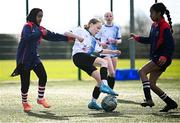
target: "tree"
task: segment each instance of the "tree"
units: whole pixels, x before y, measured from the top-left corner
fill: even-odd
[[[151,29],[151,25],[152,21],[151,23],[150,18],[145,15],[144,12],[140,11],[138,11],[135,17],[135,33],[141,35],[149,35],[150,27]]]

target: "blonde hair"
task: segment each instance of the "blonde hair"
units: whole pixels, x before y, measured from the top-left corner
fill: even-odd
[[[91,23],[92,24],[101,23],[101,20],[100,20],[96,18],[92,18],[88,23],[89,24],[84,25],[85,30],[86,29],[89,29]]]

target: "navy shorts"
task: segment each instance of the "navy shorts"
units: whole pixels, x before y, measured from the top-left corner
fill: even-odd
[[[167,67],[171,64],[172,60],[173,59],[167,59],[167,62],[166,60],[165,64],[162,65],[162,66],[158,64],[159,58],[160,57],[153,57],[152,60],[154,63],[160,67],[162,71],[165,71]]]

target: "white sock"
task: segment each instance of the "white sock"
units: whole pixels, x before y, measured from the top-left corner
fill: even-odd
[[[102,82],[99,82],[95,85],[98,87],[100,87]]]
[[[102,83],[107,86],[108,86],[107,80],[102,80]]]
[[[96,102],[97,99],[93,98],[92,97],[92,102]]]

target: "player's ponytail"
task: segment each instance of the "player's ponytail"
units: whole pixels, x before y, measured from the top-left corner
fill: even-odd
[[[84,27],[84,29],[88,30],[89,29],[89,25],[85,24]]]
[[[90,26],[90,24],[102,23],[101,22],[101,21],[95,18],[92,18],[88,23],[87,25],[84,25],[84,28],[88,30]]]
[[[166,9],[165,13],[167,16],[169,23],[169,24],[171,28],[171,31],[173,34],[172,23],[169,10]]]

